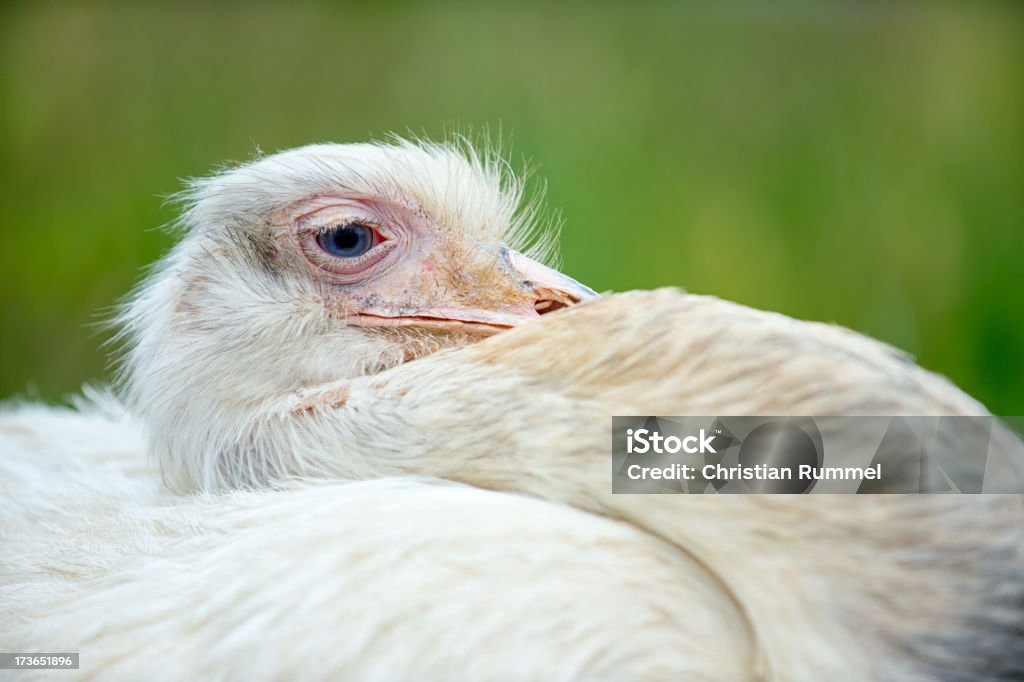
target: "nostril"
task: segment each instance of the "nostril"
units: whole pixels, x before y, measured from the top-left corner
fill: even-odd
[[[547,314],[562,309],[579,302],[580,298],[558,288],[543,287],[539,287],[535,289],[537,299],[534,304],[535,309],[539,315]]]
[[[534,306],[536,311],[540,315],[542,315],[553,312],[560,309],[568,307],[569,304],[559,301],[547,299],[543,299],[535,302]]]

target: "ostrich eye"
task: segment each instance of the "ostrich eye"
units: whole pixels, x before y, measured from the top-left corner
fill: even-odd
[[[339,258],[355,258],[366,253],[378,243],[379,238],[373,228],[359,223],[350,223],[322,230],[317,235],[317,242],[321,249],[329,254]]]

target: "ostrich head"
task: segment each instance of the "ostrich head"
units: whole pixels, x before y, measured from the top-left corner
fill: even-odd
[[[496,157],[476,154],[465,145],[395,142],[389,144],[315,145],[276,154],[192,183],[184,194],[183,237],[126,304],[120,316],[127,353],[122,372],[129,404],[149,425],[157,454],[189,435],[229,443],[243,437],[246,416],[286,394],[331,381],[369,374],[447,347],[461,346],[592,296],[594,292],[540,262],[553,255],[553,234],[535,227],[536,210],[518,212],[523,188]]]

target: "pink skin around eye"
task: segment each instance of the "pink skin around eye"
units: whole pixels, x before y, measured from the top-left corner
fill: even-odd
[[[362,280],[398,246],[401,227],[370,202],[326,197],[307,201],[293,208],[297,215],[292,220],[299,246],[308,261],[318,268],[331,274],[341,283],[355,283]],[[327,252],[320,245],[317,238],[321,231],[345,225],[351,223],[365,225],[373,231],[373,244],[367,252],[355,258],[342,258]]]

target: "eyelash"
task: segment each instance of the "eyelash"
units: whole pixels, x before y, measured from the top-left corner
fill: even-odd
[[[373,231],[381,243],[389,240],[381,234],[380,224],[372,221],[356,218],[322,225],[315,228],[315,235],[317,238],[322,237],[328,232],[335,229],[351,226],[360,226],[368,228]]]

